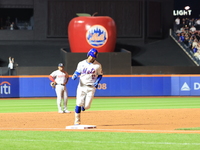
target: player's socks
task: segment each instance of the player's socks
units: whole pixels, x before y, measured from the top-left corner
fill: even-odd
[[[82,111],[85,111],[85,109],[83,105],[81,108]]]
[[[75,120],[74,125],[80,125],[81,121],[80,123],[80,113],[75,113]]]
[[[78,113],[82,112],[81,111],[81,106],[76,106],[75,108],[75,112]]]

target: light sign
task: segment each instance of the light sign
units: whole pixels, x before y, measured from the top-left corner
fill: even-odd
[[[173,10],[173,15],[176,16],[191,16],[192,14],[192,10],[190,10],[190,6],[186,6],[185,5],[184,10]]]

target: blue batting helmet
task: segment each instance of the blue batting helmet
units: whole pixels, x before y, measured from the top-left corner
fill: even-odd
[[[95,58],[97,58],[98,51],[96,50],[98,49],[92,48],[92,50],[91,48],[87,54],[87,57],[91,56]]]

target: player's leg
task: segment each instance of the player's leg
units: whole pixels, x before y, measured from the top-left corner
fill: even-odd
[[[80,118],[81,108],[82,104],[83,105],[85,98],[86,94],[83,87],[79,86],[78,85],[76,99],[75,114],[75,119],[74,123],[75,125],[79,125],[81,122]]]
[[[72,113],[67,109],[68,99],[68,92],[66,87],[64,87],[63,92],[63,112],[66,113]]]
[[[85,103],[82,107],[81,105],[81,110],[84,111],[85,111]]]
[[[86,93],[86,89],[84,87],[78,86],[77,90],[76,99],[76,106],[79,106],[80,107],[84,105],[85,101]]]
[[[80,125],[81,123],[80,117],[81,111],[81,107],[77,106],[75,108],[75,118],[74,125]]]
[[[58,113],[63,113],[61,106],[62,96],[62,89],[61,85],[56,85],[55,92],[56,90],[57,100]]]
[[[89,87],[88,90],[87,97],[86,95],[85,102],[85,109],[89,109],[91,106],[92,101],[95,93],[96,89],[95,87]]]

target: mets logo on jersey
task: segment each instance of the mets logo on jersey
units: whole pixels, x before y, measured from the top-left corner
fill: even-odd
[[[0,83],[0,94],[10,94],[11,93],[11,89],[10,85],[12,84],[8,83],[10,82],[4,81]]]
[[[90,27],[86,34],[86,39],[90,46],[91,45],[93,47],[102,47],[107,42],[108,36],[107,30],[102,26],[100,25],[95,25],[91,27]]]

